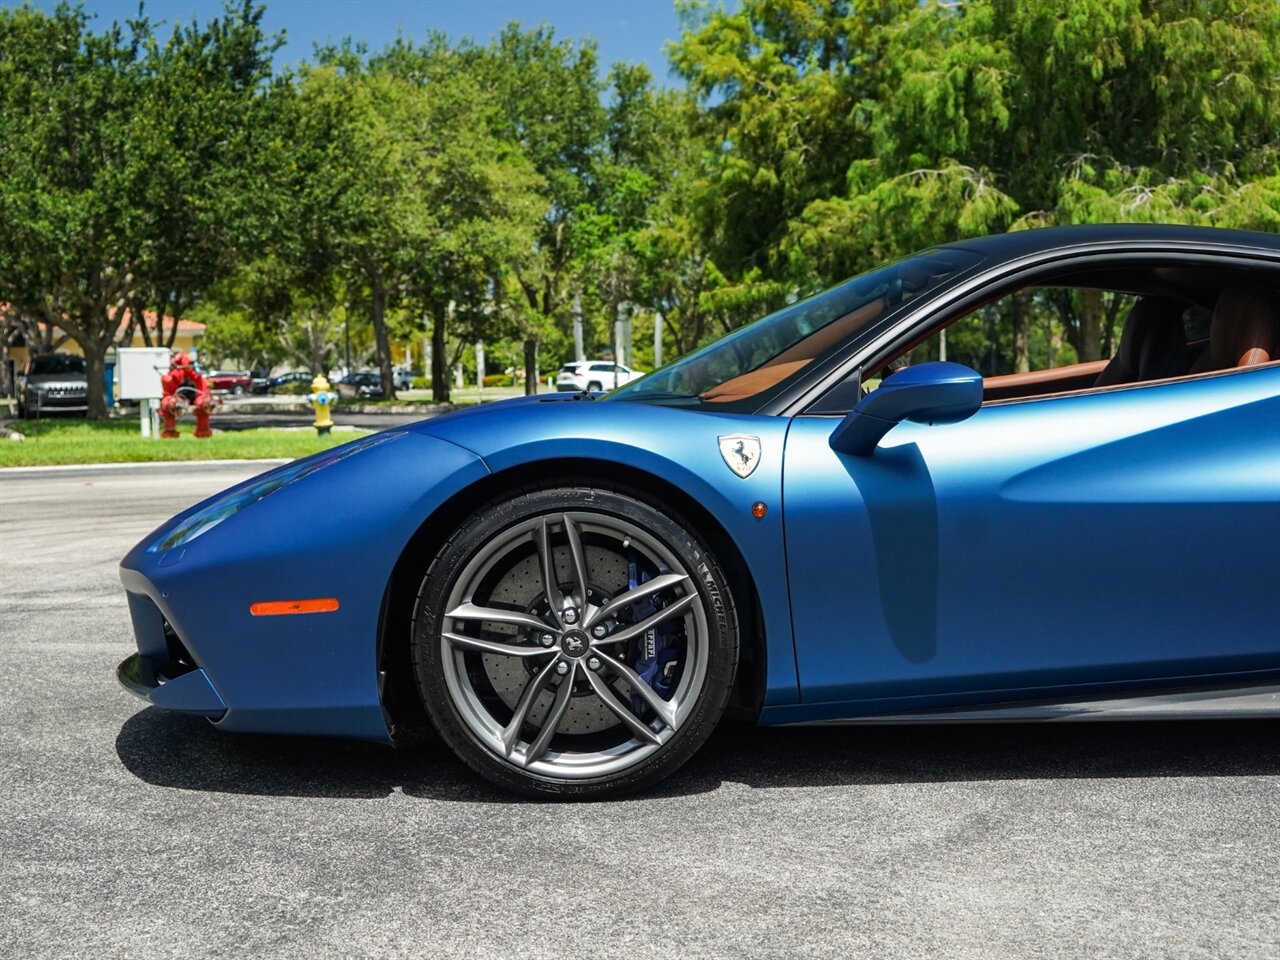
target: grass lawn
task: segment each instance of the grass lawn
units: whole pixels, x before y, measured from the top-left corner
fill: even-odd
[[[192,436],[194,425],[179,423],[180,438],[174,441],[140,437],[138,419],[127,420],[96,422],[61,420],[22,421],[12,425],[27,437],[20,442],[0,437],[0,467],[35,466],[92,463],[219,459],[298,458],[364,436],[364,431],[340,431],[321,438],[312,429],[298,430],[265,428],[217,432],[210,439],[198,440]]]

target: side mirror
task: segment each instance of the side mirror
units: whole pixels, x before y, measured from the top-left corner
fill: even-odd
[[[869,455],[888,431],[904,420],[921,423],[937,424],[963,421],[978,411],[983,399],[983,379],[979,373],[963,365],[944,361],[925,363],[900,370],[884,380],[879,388],[863,397],[832,433],[829,444],[836,452],[854,455]]]

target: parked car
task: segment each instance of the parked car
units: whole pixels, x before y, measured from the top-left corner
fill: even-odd
[[[313,379],[312,373],[306,371],[292,371],[270,378],[268,385],[268,391],[273,393],[282,390],[297,389],[296,385],[301,385],[309,389]]]
[[[243,395],[252,389],[253,381],[252,375],[246,371],[212,371],[204,375],[211,391],[216,392],[230,393],[237,396]]]
[[[262,395],[268,393],[271,380],[269,372],[261,370],[250,371],[251,381],[250,392],[256,395]]]
[[[53,353],[31,357],[25,371],[19,378],[19,415],[25,418],[35,418],[50,413],[85,413],[88,409],[88,398],[85,362],[83,357],[69,354]]]
[[[342,378],[335,387],[340,397],[370,399],[383,397],[383,393],[380,374],[375,371],[356,371]]]
[[[589,797],[640,789],[672,773],[704,744],[730,703],[762,725],[1280,717],[1280,238],[1273,234],[1148,224],[1034,229],[933,247],[793,304],[606,396],[555,394],[520,398],[394,428],[257,476],[179,515],[139,543],[121,563],[138,650],[118,668],[124,685],[153,704],[213,719],[221,730],[350,736],[393,743],[426,722],[471,769],[508,789],[546,798]],[[1073,326],[1113,303],[1122,333],[1114,357],[1078,362],[1075,352],[1036,355],[1032,372],[1018,372],[1007,320],[1014,306]],[[339,572],[314,562],[341,550]]]
[[[414,376],[413,371],[403,368],[398,368],[393,371],[395,390],[400,391],[412,389],[412,383]]]
[[[627,366],[609,361],[583,361],[567,363],[561,367],[556,379],[556,389],[561,392],[599,392],[627,384],[644,376],[643,372],[633,370]]]

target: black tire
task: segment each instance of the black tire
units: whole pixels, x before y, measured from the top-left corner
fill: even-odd
[[[646,788],[673,773],[700,748],[720,720],[732,689],[739,653],[737,615],[726,575],[691,527],[666,507],[630,490],[567,486],[526,491],[486,505],[454,532],[433,560],[418,592],[411,644],[415,680],[424,706],[439,735],[468,767],[495,784],[526,796],[560,799],[596,799]],[[544,556],[536,546],[538,524],[557,580],[572,576],[570,531],[584,562],[577,568],[588,600],[582,604],[580,635],[592,648],[571,663],[568,677],[539,686],[537,680],[567,659],[574,631],[544,603],[540,615],[555,622],[560,644],[531,655],[538,630],[510,627],[530,677],[519,700],[553,699],[542,720],[553,715],[563,691],[566,706],[546,736],[527,707],[524,724],[513,721],[520,708],[508,702],[507,719],[489,715],[497,730],[532,731],[519,744],[524,756],[503,755],[475,724],[486,717],[472,685],[487,663],[509,664],[514,660],[455,646],[459,631],[473,629],[469,620],[444,616],[475,599],[492,611],[481,591],[466,592],[476,569],[492,580],[523,544],[526,528],[534,528],[520,571]],[[618,709],[629,692],[632,714],[642,718],[648,712],[621,673],[613,674],[610,664],[640,670],[627,652],[635,642],[652,644],[660,619],[685,643],[669,691],[671,720],[654,712],[647,722],[655,740],[650,743]],[[633,559],[629,580],[618,591],[585,589],[600,569],[610,569],[647,545],[674,561],[648,579],[678,581],[672,602],[655,590],[647,608],[640,600],[619,608],[610,630],[634,633],[643,622],[653,625],[623,645],[585,637],[590,617],[636,593]],[[597,774],[589,761],[609,751],[575,753],[573,745],[593,738],[617,738],[613,747],[631,765]],[[602,715],[607,726],[584,733],[571,722],[573,706]],[[576,603],[580,591],[557,584],[567,608]],[[639,532],[613,546],[608,533],[614,528]],[[527,589],[548,594],[546,574]],[[537,612],[542,601],[535,598],[526,609]],[[514,679],[507,695],[514,699],[519,681]],[[644,698],[664,695],[651,685]],[[558,522],[560,542],[549,539]],[[475,618],[476,637],[486,621]],[[609,650],[602,660],[589,654]],[[490,688],[490,701],[502,710]]]
[[[233,394],[238,397],[243,396],[245,392],[245,389],[242,385],[236,384],[233,389]]]
[[[590,382],[587,387],[587,392],[591,393],[602,392],[603,390],[602,384],[598,382]]]

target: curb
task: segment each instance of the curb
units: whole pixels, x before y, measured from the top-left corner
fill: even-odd
[[[290,463],[292,458],[267,458],[261,459],[182,460],[50,465],[0,468],[0,480],[78,473],[112,473],[139,470],[145,472],[197,472],[218,466],[260,466],[264,471],[270,467]]]
[[[333,414],[377,414],[408,415],[419,414],[424,418],[442,415],[458,409],[455,404],[437,404],[415,403],[390,405],[339,403],[330,408]],[[259,402],[237,403],[233,402],[222,406],[211,418],[214,423],[220,415],[250,416],[260,413],[312,414],[311,405],[304,403],[272,402]]]

